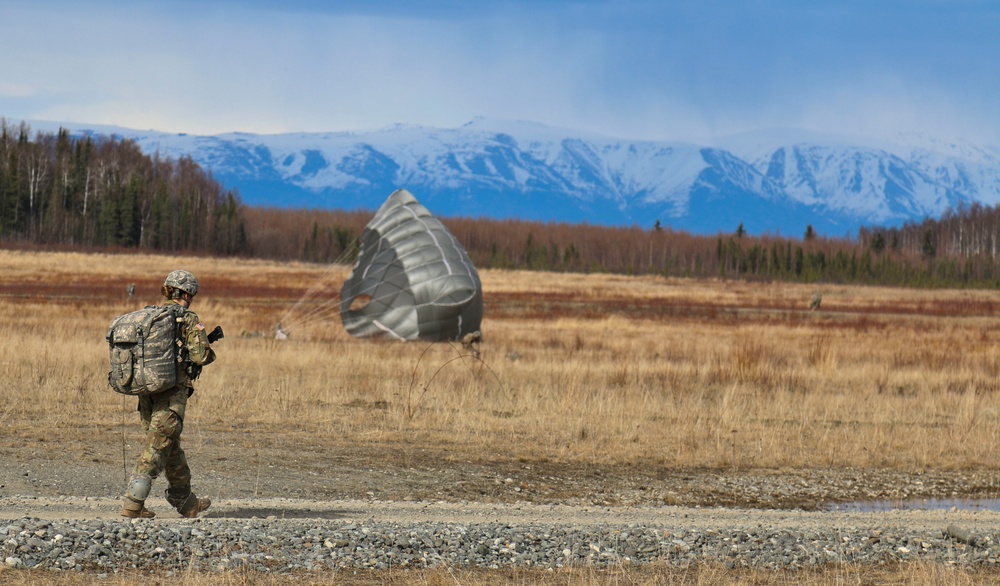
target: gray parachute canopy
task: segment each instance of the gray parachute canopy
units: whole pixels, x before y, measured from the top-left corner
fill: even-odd
[[[341,318],[348,333],[356,337],[385,336],[403,340],[421,339],[434,341],[455,340],[480,329],[483,306],[481,281],[474,265],[463,247],[445,227],[407,191],[401,189],[392,193],[363,231],[358,261],[341,289]]]

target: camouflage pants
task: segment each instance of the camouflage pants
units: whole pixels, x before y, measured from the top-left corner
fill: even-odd
[[[173,391],[169,391],[150,397],[140,397],[139,410],[143,427],[147,434],[146,446],[135,465],[133,475],[147,475],[154,479],[162,472],[167,480],[166,499],[175,508],[180,507],[191,493],[191,475],[185,454],[180,444],[180,438],[183,427],[183,417],[188,396],[188,388],[180,387]]]

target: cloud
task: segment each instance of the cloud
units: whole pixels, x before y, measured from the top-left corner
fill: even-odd
[[[289,2],[160,0],[148,3],[62,1],[5,8],[5,35],[0,38],[0,51],[13,57],[0,62],[0,115],[124,125],[192,133],[322,131],[377,128],[397,123],[455,127],[477,116],[527,120],[625,137],[663,139],[718,135],[771,126],[794,126],[825,131],[844,127],[886,133],[898,128],[939,132],[972,132],[1000,143],[994,98],[1000,91],[1000,74],[993,63],[999,47],[1000,11],[990,3],[921,0],[874,2],[847,0],[820,3],[750,0],[705,3],[676,0],[499,0],[489,3],[410,1]]]
[[[20,83],[0,80],[0,96],[7,98],[24,98],[33,96],[38,94],[42,91],[38,87],[28,83]]]

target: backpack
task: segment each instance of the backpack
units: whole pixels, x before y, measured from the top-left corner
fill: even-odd
[[[120,316],[111,322],[106,336],[109,346],[110,357],[109,386],[116,392],[127,395],[151,395],[171,388],[177,385],[180,379],[179,374],[185,366],[180,335],[180,328],[185,310],[181,305],[169,305],[164,307],[150,306]]]

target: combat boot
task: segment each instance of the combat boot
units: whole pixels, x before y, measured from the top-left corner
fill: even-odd
[[[198,514],[208,509],[212,503],[209,498],[198,498],[191,494],[177,510],[183,517],[190,518],[196,518]]]
[[[129,518],[139,518],[150,519],[155,517],[155,513],[145,507],[143,502],[135,500],[126,496],[124,499],[123,507],[120,514],[124,517]]]

